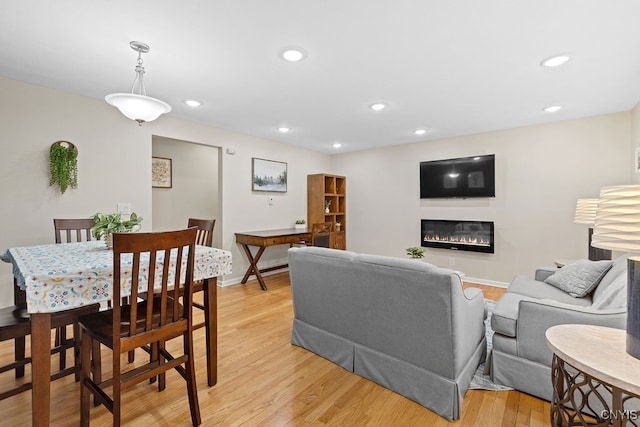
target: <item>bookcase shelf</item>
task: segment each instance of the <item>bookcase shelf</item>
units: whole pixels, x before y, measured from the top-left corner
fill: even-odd
[[[327,174],[315,174],[307,176],[307,196],[308,200],[307,207],[307,221],[309,228],[315,223],[331,223],[331,228],[332,232],[331,237],[330,247],[337,249],[346,249],[346,231],[347,227],[346,218],[346,178],[342,176]]]

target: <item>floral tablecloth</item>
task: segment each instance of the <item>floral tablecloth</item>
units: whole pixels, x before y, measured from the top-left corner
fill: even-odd
[[[79,243],[55,244],[10,248],[0,255],[1,260],[13,263],[13,270],[18,286],[26,291],[27,311],[31,313],[40,312],[54,312],[112,299],[113,275],[113,251],[106,249],[104,241],[93,241]],[[194,279],[199,280],[232,273],[232,259],[231,252],[225,250],[203,246],[196,246]],[[130,294],[130,277],[121,283],[122,296]],[[162,262],[157,262],[156,273],[161,273]]]

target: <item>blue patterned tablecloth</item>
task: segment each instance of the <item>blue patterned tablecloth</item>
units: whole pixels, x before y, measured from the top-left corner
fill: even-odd
[[[13,264],[14,275],[20,288],[26,291],[28,313],[43,312],[54,312],[112,299],[113,273],[113,252],[106,248],[104,241],[92,241],[79,243],[55,244],[10,248],[0,255],[0,259]],[[225,250],[203,246],[196,246],[194,278],[198,280],[232,273],[232,259],[231,252]],[[130,294],[130,270],[127,274],[125,266],[123,273],[124,279],[120,285],[123,296]],[[161,274],[162,261],[156,264],[156,274]]]

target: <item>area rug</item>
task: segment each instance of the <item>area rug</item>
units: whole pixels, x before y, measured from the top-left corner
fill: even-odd
[[[488,390],[498,391],[505,390],[512,390],[512,388],[498,384],[492,382],[488,374],[485,374],[486,363],[484,362],[479,365],[470,384],[469,389]],[[492,347],[492,339],[494,333],[491,328],[491,317],[496,304],[496,302],[491,300],[484,300],[487,308],[487,317],[485,320],[486,333],[487,351],[487,355],[490,354]]]

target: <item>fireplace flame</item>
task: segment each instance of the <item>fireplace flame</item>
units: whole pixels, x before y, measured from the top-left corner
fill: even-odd
[[[466,245],[485,246],[489,247],[490,243],[489,239],[485,239],[481,237],[466,235],[462,235],[458,236],[454,235],[446,235],[434,234],[432,235],[426,234],[423,240],[426,242],[439,243],[453,243]]]

